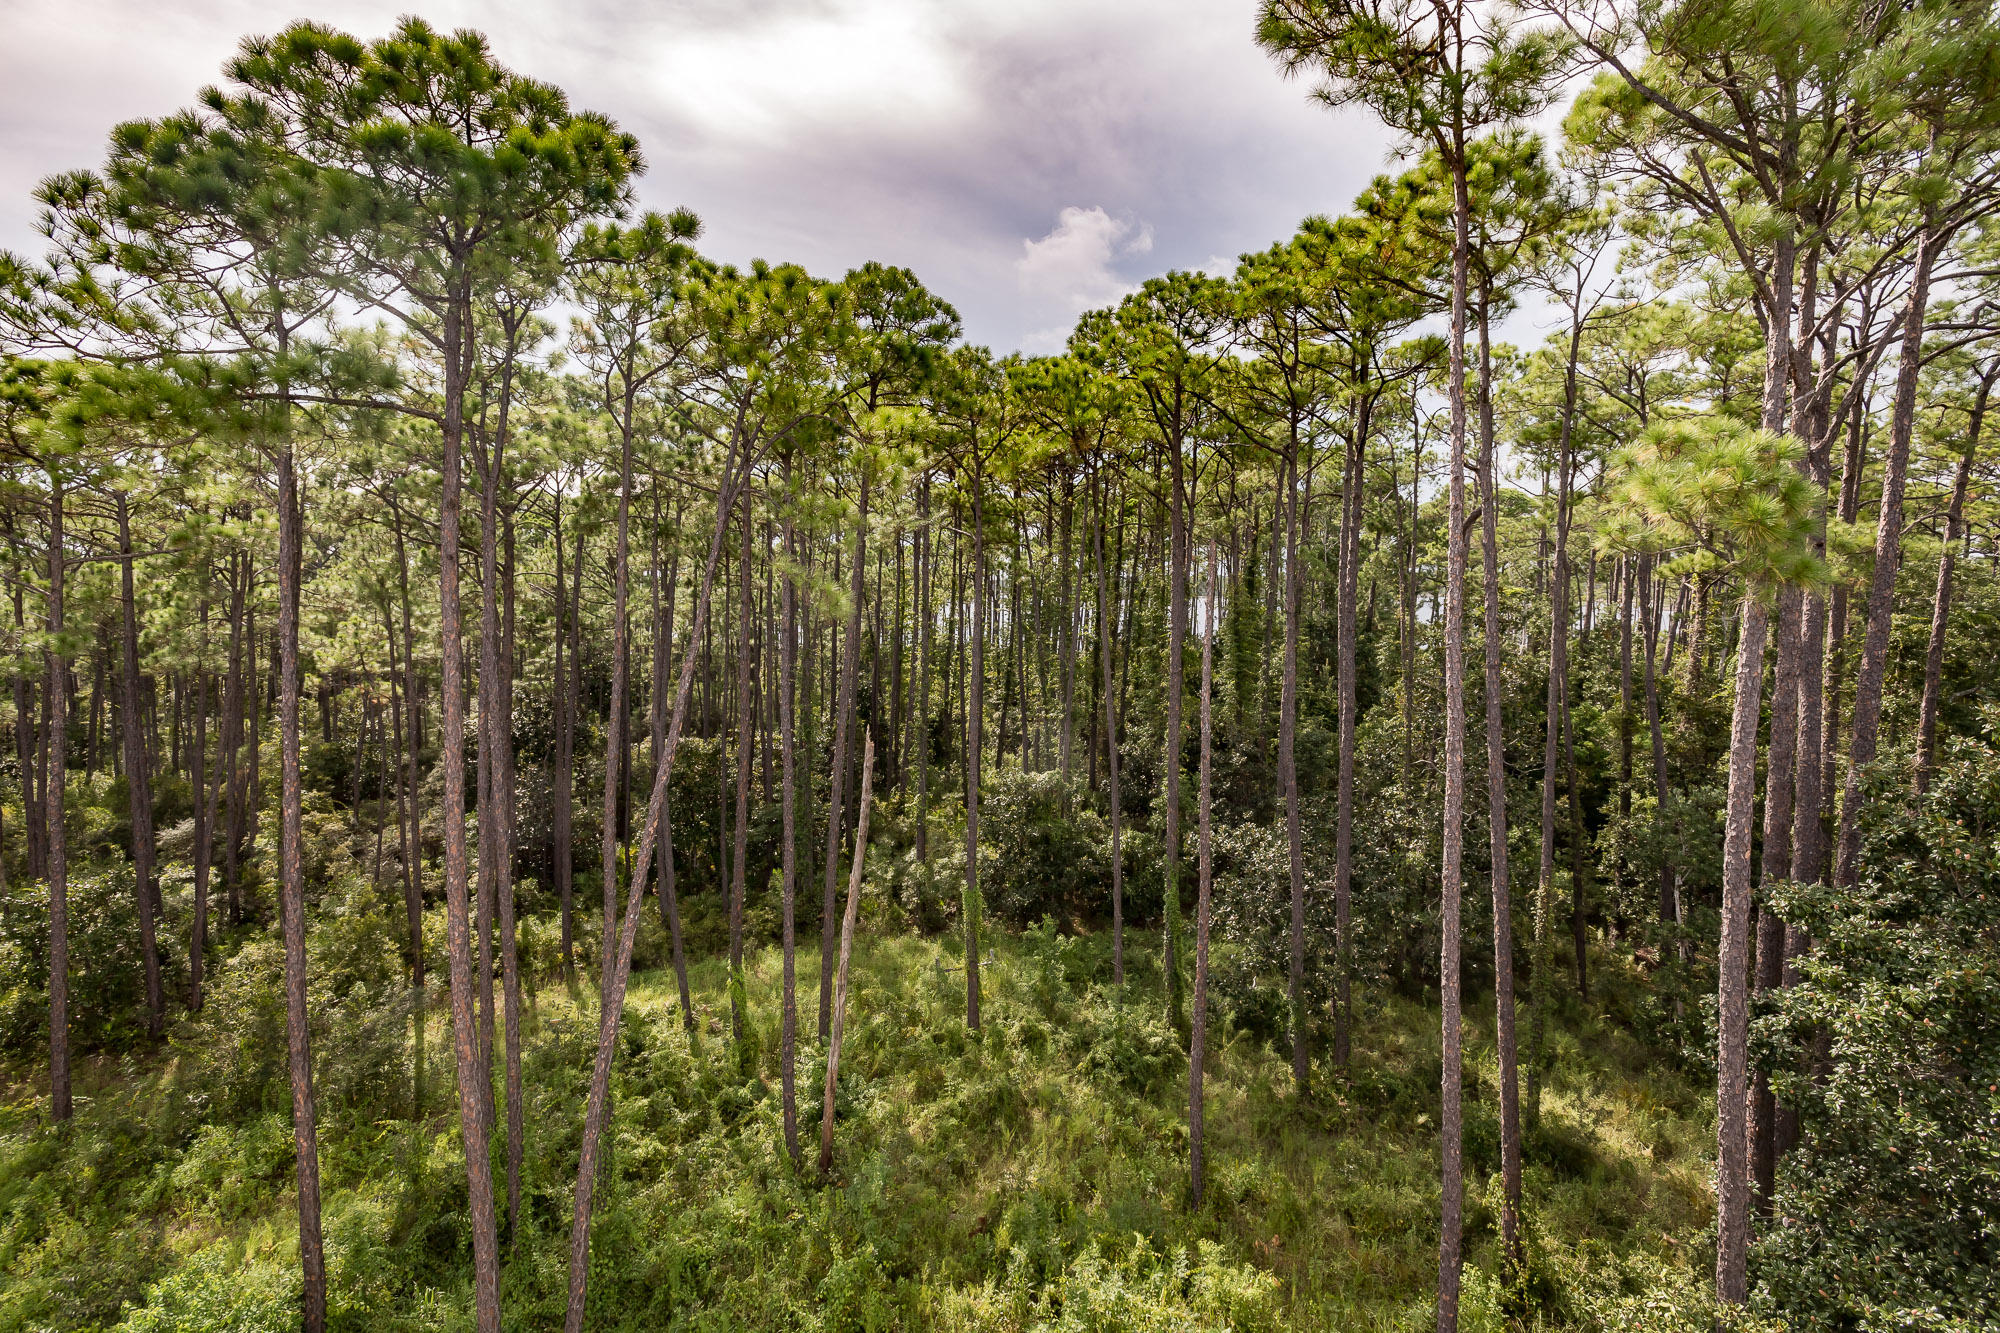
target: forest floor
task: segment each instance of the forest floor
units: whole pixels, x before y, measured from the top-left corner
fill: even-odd
[[[670,970],[635,976],[617,1069],[612,1159],[598,1207],[591,1286],[591,1329],[1393,1329],[1429,1327],[1437,1272],[1439,1036],[1435,1007],[1369,995],[1359,1010],[1349,1077],[1316,1064],[1318,1087],[1301,1103],[1278,1044],[1223,1023],[1210,1029],[1206,1203],[1189,1208],[1185,1048],[1162,1012],[1156,935],[1131,934],[1124,1002],[1111,991],[1106,939],[991,931],[982,1034],[966,1033],[962,960],[947,941],[898,936],[856,943],[830,1187],[815,1178],[823,1061],[816,1035],[818,944],[799,949],[801,1171],[785,1164],[777,1084],[780,956],[771,949],[750,956],[748,1066],[729,1042],[726,970],[720,958],[692,964],[697,1036],[684,1032]],[[0,1114],[0,1330],[58,1327],[263,1330],[292,1328],[296,1283],[289,1116],[282,1100],[240,1124],[189,1124],[186,1053],[154,1066],[101,1067],[67,1141],[40,1127],[27,1086],[8,1086]],[[1540,1121],[1526,1140],[1528,1277],[1513,1296],[1498,1284],[1499,1132],[1490,997],[1467,1019],[1468,1259],[1463,1327],[1699,1328],[1698,1293],[1711,1255],[1713,1095],[1612,1016],[1637,978],[1601,955],[1596,1014],[1557,1007]],[[371,1117],[322,1113],[332,1326],[384,1330],[469,1328],[469,1260],[447,1027],[433,1004],[428,1118],[418,1127],[403,1107]],[[544,981],[526,1023],[524,1204],[503,1281],[510,1330],[561,1326],[569,1207],[596,998]]]

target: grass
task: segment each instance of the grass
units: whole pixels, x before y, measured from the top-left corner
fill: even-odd
[[[965,1031],[963,974],[949,942],[906,936],[858,940],[837,1110],[835,1178],[823,1187],[813,1174],[824,1058],[816,1041],[817,943],[799,950],[801,1171],[784,1159],[777,1084],[780,959],[773,949],[748,959],[749,1051],[729,1047],[725,966],[709,957],[691,967],[700,1030],[684,1033],[669,971],[634,978],[617,1069],[611,1155],[593,1239],[592,1329],[1398,1329],[1430,1326],[1437,1260],[1437,1011],[1412,1001],[1373,997],[1358,1016],[1349,1075],[1316,1064],[1312,1096],[1295,1096],[1285,1053],[1222,1020],[1210,1030],[1207,1201],[1188,1205],[1185,1049],[1161,1016],[1155,936],[1128,939],[1131,979],[1122,998],[1111,991],[1106,939],[991,933],[981,1034]],[[112,1073],[65,1140],[37,1125],[28,1088],[16,1088],[0,1141],[0,1329],[108,1326],[180,1330],[289,1328],[295,1288],[288,1117],[281,1102],[239,1123],[203,1127],[188,1112],[187,1054],[167,1064]],[[1557,1007],[1540,1123],[1528,1138],[1526,1186],[1530,1266],[1521,1291],[1503,1293],[1497,1280],[1498,1140],[1490,999],[1467,1028],[1467,1327],[1706,1327],[1695,1293],[1707,1264],[1712,1097],[1616,1021]],[[330,1106],[322,1149],[334,1326],[418,1330],[468,1327],[469,1249],[445,1027],[433,1006],[430,1116],[412,1125],[406,1107]],[[503,1280],[510,1329],[560,1326],[571,1184],[595,1020],[593,990],[543,982],[527,1024],[524,1210]],[[116,1304],[63,1299],[91,1267],[119,1296]],[[1607,955],[1599,967],[1609,1013],[1635,981]],[[61,1221],[85,1197],[95,1241]]]

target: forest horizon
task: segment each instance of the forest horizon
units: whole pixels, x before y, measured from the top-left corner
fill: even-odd
[[[0,252],[0,637],[0,1331],[563,1328],[1979,1330],[2000,1310],[2000,693],[2000,526],[1982,434],[2000,359],[2000,17],[1990,4],[1668,0],[1262,0],[1240,40],[1300,100],[1378,122],[1397,154],[1350,202],[1238,256],[1127,283],[1105,264],[1152,244],[1131,221],[1066,207],[1097,267],[1051,352],[993,354],[894,252],[828,277],[782,259],[721,263],[701,216],[637,206],[645,145],[571,89],[502,62],[481,33],[405,17],[378,34],[309,21],[245,38],[211,87],[108,130],[96,165],[62,164],[36,188],[40,254]]]

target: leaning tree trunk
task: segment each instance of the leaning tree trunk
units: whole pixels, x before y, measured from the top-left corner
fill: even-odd
[[[850,607],[843,648],[828,797],[821,926],[821,954],[818,1032],[822,1042],[829,1037],[834,963],[836,894],[847,772],[855,715],[863,600],[865,591],[866,535],[870,486],[865,467],[860,478],[859,500],[850,570]]]
[[[585,1312],[591,1214],[603,1133],[608,1118],[610,1069],[638,930],[643,876],[633,875],[628,883],[626,903],[610,968],[588,1094],[573,1207],[565,1333],[581,1333]],[[700,650],[716,572],[737,487],[748,473],[751,459],[746,448],[739,468],[735,449],[731,449],[717,493],[716,522],[695,603],[687,646],[683,653],[664,753],[660,756],[634,862],[643,866],[653,855],[675,757],[686,720],[696,659]]]

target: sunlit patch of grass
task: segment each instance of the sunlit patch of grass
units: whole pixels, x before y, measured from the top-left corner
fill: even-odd
[[[831,1185],[815,1179],[824,1054],[817,1035],[819,947],[810,939],[797,950],[799,1125],[803,1167],[785,1160],[779,1112],[779,953],[758,948],[745,957],[752,1059],[742,1063],[730,1040],[725,959],[690,960],[698,1032],[684,1032],[671,970],[634,977],[614,1082],[610,1166],[600,1192],[591,1288],[593,1328],[1057,1329],[1186,1327],[1396,1329],[1428,1324],[1437,1265],[1439,1035],[1435,1008],[1413,1000],[1372,996],[1358,1017],[1351,1070],[1315,1062],[1310,1096],[1296,1095],[1287,1056],[1214,1017],[1206,1097],[1208,1176],[1204,1207],[1189,1207],[1184,1040],[1165,1021],[1154,967],[1119,994],[1109,984],[1107,940],[992,931],[983,979],[984,1031],[967,1032],[959,951],[931,938],[862,938],[855,949]],[[1692,1308],[1702,1268],[1713,1110],[1704,1089],[1616,1025],[1556,1006],[1540,1127],[1528,1138],[1526,1215],[1532,1276],[1525,1297],[1499,1285],[1498,1081],[1489,1001],[1469,1006],[1466,1035],[1468,1328],[1597,1326],[1638,1291],[1669,1291],[1671,1309]],[[330,1125],[325,1213],[336,1325],[399,1330],[458,1328],[466,1317],[469,1244],[444,1005],[432,1004],[430,1119],[413,1127],[398,1108],[365,1125]],[[269,1115],[148,1149],[153,1192],[123,1194],[126,1221],[155,1227],[158,1254],[131,1288],[177,1274],[157,1297],[187,1311],[233,1308],[211,1287],[274,1277],[297,1245],[287,1158]],[[595,985],[586,977],[573,990],[544,978],[527,1026],[525,1197],[503,1277],[510,1320],[527,1329],[559,1323],[566,1280],[569,1200],[595,1017]],[[69,1229],[45,1227],[38,1244],[6,1251],[17,1269],[0,1284],[0,1330],[23,1326],[34,1274],[90,1251]],[[20,1164],[51,1151],[36,1131],[18,1126],[0,1149],[0,1183]],[[160,1094],[166,1073],[132,1075],[127,1104]],[[81,1118],[79,1140],[110,1124],[101,1105]],[[1134,934],[1127,958],[1156,949],[1157,940]]]

